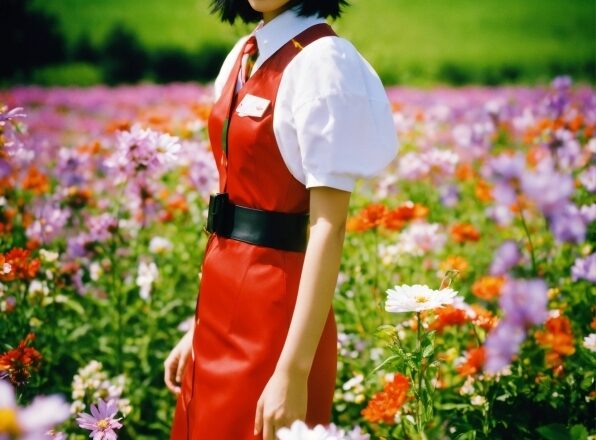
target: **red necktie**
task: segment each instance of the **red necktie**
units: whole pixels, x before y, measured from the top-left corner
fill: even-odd
[[[249,79],[251,71],[254,65],[258,51],[257,41],[255,36],[251,35],[247,40],[244,46],[243,51],[243,58],[241,74],[241,78],[242,86]]]

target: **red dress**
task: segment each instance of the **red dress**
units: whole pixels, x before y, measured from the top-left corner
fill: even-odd
[[[304,257],[304,252],[286,251],[250,244],[212,234],[208,241],[202,266],[202,276],[195,316],[199,318],[193,337],[193,354],[185,367],[181,392],[177,401],[170,440],[247,440],[262,439],[262,434],[253,435],[257,401],[274,370],[286,338],[296,300]],[[231,203],[266,210],[297,213],[309,212],[309,190],[291,175],[282,158],[274,134],[272,120],[277,91],[284,68],[303,47],[321,37],[335,34],[327,24],[318,24],[309,28],[288,42],[262,64],[235,96],[234,92],[241,61],[242,50],[218,101],[214,105],[208,124],[210,140],[220,177],[220,191],[228,191]],[[309,377],[306,424],[330,424],[337,365],[337,331],[333,308],[331,307],[313,362]],[[239,116],[234,110],[247,93],[270,100],[270,104],[261,117]],[[227,164],[222,149],[222,132],[227,114],[230,115],[227,143]]]

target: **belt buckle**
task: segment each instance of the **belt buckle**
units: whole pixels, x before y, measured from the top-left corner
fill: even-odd
[[[221,193],[211,194],[209,202],[207,223],[203,230],[209,233],[215,233],[219,232],[223,221],[225,211],[225,207],[229,199],[228,193]]]

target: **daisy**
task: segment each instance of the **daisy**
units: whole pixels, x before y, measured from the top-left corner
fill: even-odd
[[[98,405],[91,404],[91,415],[86,413],[79,413],[79,417],[76,419],[80,428],[91,430],[89,437],[93,437],[93,440],[117,440],[117,435],[114,430],[122,427],[122,423],[118,422],[121,418],[113,418],[118,411],[116,401],[112,399],[106,402],[100,398]]]
[[[450,288],[445,288],[438,290],[434,290],[425,285],[415,284],[411,286],[403,284],[387,290],[388,297],[385,304],[385,311],[396,313],[405,312],[419,312],[423,310],[433,309],[448,304],[452,304],[457,294],[457,292]]]

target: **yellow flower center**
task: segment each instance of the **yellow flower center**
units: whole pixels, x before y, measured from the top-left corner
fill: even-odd
[[[108,419],[103,419],[97,422],[97,426],[98,428],[103,430],[107,429],[110,425]]]
[[[419,303],[425,303],[429,301],[429,298],[423,295],[419,295],[415,297],[416,302]]]
[[[15,410],[10,408],[0,408],[0,433],[6,433],[10,435],[18,438],[21,432],[19,427],[17,423],[17,418]]]

